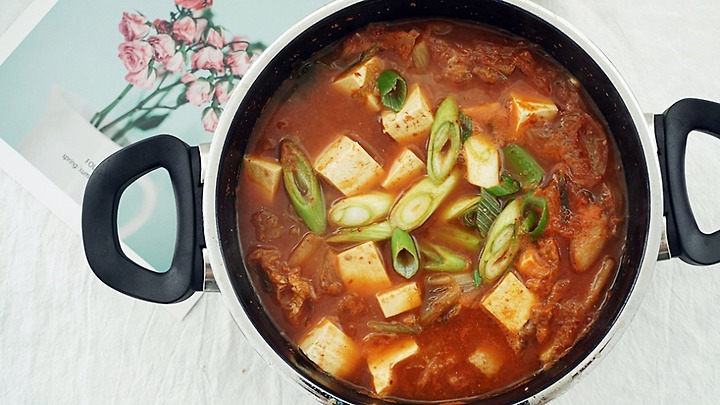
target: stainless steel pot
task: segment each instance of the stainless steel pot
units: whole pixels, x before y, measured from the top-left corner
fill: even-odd
[[[184,300],[194,291],[220,291],[241,330],[257,350],[273,366],[315,396],[330,403],[366,403],[379,401],[368,394],[322,373],[275,329],[253,288],[245,268],[236,218],[237,179],[247,140],[266,101],[297,66],[316,51],[371,22],[406,18],[443,17],[474,21],[500,28],[539,44],[578,79],[601,111],[619,148],[629,192],[627,204],[629,212],[627,243],[618,273],[593,328],[556,365],[510,390],[483,397],[489,403],[542,403],[564,391],[615,343],[637,310],[657,260],[677,256],[693,265],[720,262],[720,236],[703,234],[695,223],[687,196],[684,175],[684,156],[688,133],[698,129],[720,138],[720,105],[700,100],[682,100],[660,115],[645,117],[627,85],[604,55],[579,32],[555,15],[525,0],[339,0],[322,8],[285,33],[263,53],[239,84],[220,119],[211,146],[189,147],[174,137],[158,136],[129,146],[105,160],[95,170],[88,183],[83,204],[82,227],[86,253],[92,269],[102,281],[121,292],[145,300],[166,303]],[[117,213],[120,197],[127,186],[144,174],[159,167],[167,169],[177,197],[178,234],[172,263],[168,273],[154,273],[130,261],[120,250],[117,231]],[[481,398],[465,398],[469,403]]]

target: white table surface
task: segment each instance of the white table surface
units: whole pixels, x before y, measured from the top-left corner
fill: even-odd
[[[80,236],[48,210],[7,173],[0,170],[0,389],[0,404],[248,404],[315,403],[311,398],[281,377],[254,352],[232,320],[220,295],[206,294],[182,321],[157,306],[131,299],[107,288],[92,274],[85,260]],[[563,404],[682,404],[717,403],[720,395],[720,267],[691,267],[675,259],[658,263],[645,298],[631,325],[606,358],[554,403]],[[545,0],[539,2],[579,28],[607,54],[630,85],[645,112],[660,113],[678,99],[690,96],[720,101],[720,3],[716,0],[684,0],[579,2],[572,0]],[[700,136],[690,143],[689,184],[692,202],[705,231],[720,228],[718,161],[720,148],[715,140]],[[28,2],[12,1],[7,3],[10,15],[19,15]]]

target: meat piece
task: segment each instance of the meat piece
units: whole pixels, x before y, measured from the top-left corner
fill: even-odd
[[[317,276],[318,288],[321,293],[329,295],[339,295],[344,290],[344,286],[337,269],[337,258],[335,253],[331,250],[326,250],[324,259]]]
[[[270,242],[278,238],[282,235],[282,227],[280,224],[280,220],[279,216],[269,209],[264,207],[251,216],[251,221],[255,230],[257,240],[261,242]]]
[[[535,326],[532,322],[528,322],[516,333],[511,333],[506,331],[506,338],[508,343],[510,347],[513,351],[515,355],[519,357],[527,346],[531,337],[535,330]]]
[[[567,280],[561,280],[552,285],[550,294],[546,300],[540,305],[533,307],[530,322],[535,325],[536,338],[539,343],[543,343],[546,340],[550,333],[552,319],[559,304],[560,300],[571,283]]]
[[[472,73],[479,77],[483,82],[490,84],[496,84],[501,82],[505,77],[500,72],[493,68],[488,66],[478,66],[473,69]]]
[[[559,328],[552,337],[549,343],[539,354],[539,359],[544,363],[544,367],[548,368],[563,355],[572,345],[580,332],[580,328],[584,325],[584,320],[581,321],[580,316],[583,312],[582,307],[576,300],[569,300],[558,307],[558,312],[555,316],[559,319]]]
[[[409,31],[397,31],[390,34],[380,45],[382,48],[394,50],[403,60],[407,60],[414,46],[417,39],[421,34],[417,31],[413,29]]]
[[[352,319],[357,317],[367,312],[369,309],[367,302],[361,297],[357,293],[352,293],[347,295],[341,299],[338,305],[338,312],[342,320],[343,319]]]
[[[438,385],[444,385],[447,380],[449,374],[447,371],[458,362],[456,355],[443,350],[439,351],[426,351],[426,353],[436,353],[433,355],[425,359],[426,363],[418,379],[417,384],[421,387]]]
[[[276,248],[257,248],[247,257],[251,263],[256,263],[263,272],[263,276],[273,292],[288,321],[294,325],[300,325],[306,323],[311,316],[312,303],[317,297],[311,281],[301,277],[299,269],[288,265],[280,259],[280,251]]]

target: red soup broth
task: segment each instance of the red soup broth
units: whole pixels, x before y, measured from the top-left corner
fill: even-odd
[[[419,251],[420,270],[408,279],[394,271],[390,239],[374,242],[390,284],[358,290],[338,276],[338,256],[363,242],[330,243],[325,240],[341,228],[330,220],[324,232],[314,235],[289,200],[281,174],[276,190],[244,165],[239,178],[238,219],[243,247],[254,284],[277,327],[297,345],[323,320],[329,320],[355,347],[351,366],[337,376],[380,397],[435,400],[481,395],[513,387],[555,363],[591,326],[616,273],[625,238],[625,186],[618,153],[604,122],[576,80],[532,42],[486,27],[446,20],[414,20],[372,25],[352,34],[309,61],[302,73],[286,80],[265,107],[248,144],[246,157],[270,163],[262,172],[278,181],[281,140],[291,140],[313,165],[341,134],[354,141],[383,169],[377,177],[352,193],[389,192],[396,203],[411,186],[428,176],[425,168],[386,190],[382,185],[392,163],[406,149],[427,164],[429,129],[413,137],[399,141],[389,134],[381,114],[389,109],[381,101],[377,80],[382,71],[392,70],[405,80],[407,90],[420,87],[432,115],[445,98],[453,97],[464,120],[473,122],[471,136],[488,140],[501,158],[497,175],[520,177],[509,169],[505,146],[518,144],[544,169],[541,182],[496,200],[503,209],[514,199],[531,194],[547,201],[547,223],[540,235],[531,236],[521,222],[515,223],[517,251],[499,278],[475,281],[475,271],[487,240],[471,223],[460,217],[446,218],[441,215],[460,199],[478,195],[481,188],[467,180],[469,167],[465,140],[455,165],[460,180],[421,227],[409,231],[416,244],[439,244],[468,262],[466,268],[452,273],[425,269],[430,257]],[[507,277],[518,281],[533,299],[518,327],[509,327],[506,319],[488,309],[486,300]],[[414,281],[421,305],[385,318],[376,294]],[[413,352],[392,362],[387,382],[373,374],[371,364],[395,343],[412,341]],[[328,209],[346,196],[333,183],[315,171]],[[336,82],[364,67],[364,82],[359,88],[343,89]],[[449,227],[471,233],[480,243],[466,244],[446,235]],[[434,319],[426,314],[444,299],[449,300]],[[442,296],[459,285],[461,294]],[[504,311],[515,312],[511,296]],[[309,254],[292,253],[306,248]],[[374,222],[386,221],[387,214]]]

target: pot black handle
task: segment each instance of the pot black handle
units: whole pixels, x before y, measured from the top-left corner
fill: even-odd
[[[202,289],[203,266],[202,251],[204,244],[201,216],[200,156],[198,148],[189,146],[177,138],[167,135],[158,135],[127,146],[102,161],[94,170],[87,183],[82,206],[82,236],[87,260],[94,273],[106,284],[116,290],[133,297],[157,303],[169,303],[183,301],[194,292]],[[120,199],[126,188],[140,177],[158,168],[164,168],[168,172],[175,195],[177,214],[177,232],[172,262],[167,272],[160,273],[144,268],[130,259],[123,253],[119,240],[117,218]]]
[[[703,132],[720,139],[720,104],[700,99],[684,99],[675,103],[662,114],[655,117],[655,128],[659,151],[664,192],[664,209],[667,222],[667,234],[671,257],[675,256],[688,263],[696,265],[707,265],[720,262],[720,230],[707,235],[700,230],[692,211],[688,196],[685,172],[685,159],[688,136],[694,130]]]

